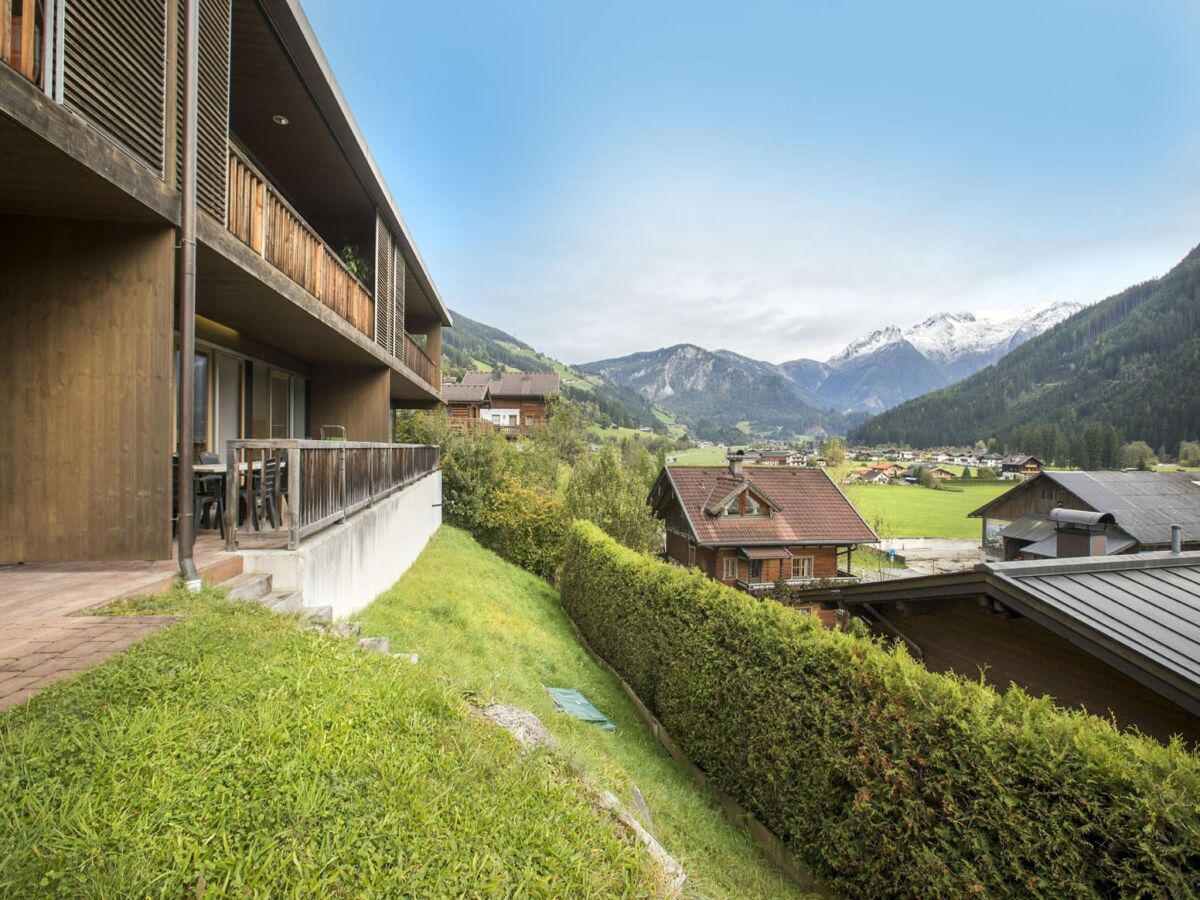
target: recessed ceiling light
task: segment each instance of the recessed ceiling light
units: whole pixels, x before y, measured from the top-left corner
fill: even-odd
[[[279,114],[273,115],[273,120],[277,125],[285,126],[289,124],[289,120],[286,116]]]

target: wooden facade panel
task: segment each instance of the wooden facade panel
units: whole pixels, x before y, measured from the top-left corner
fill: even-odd
[[[158,559],[170,557],[174,255],[172,230],[163,227],[0,217],[6,240],[0,243],[0,416],[7,424],[0,441],[0,562],[94,559]]]
[[[1194,741],[1200,740],[1200,721],[1144,686],[1026,618],[1008,619],[986,613],[976,600],[935,601],[932,613],[902,617],[886,606],[881,611],[924,650],[926,666],[933,671],[957,673],[976,680],[985,668],[987,681],[1002,690],[1014,682],[1035,695],[1051,695],[1061,705],[1071,707],[1083,706],[1096,715],[1107,716],[1111,712],[1122,726],[1134,725],[1162,740],[1177,732]]]
[[[166,70],[167,6],[165,0],[123,0],[117,4],[93,0],[70,0],[65,7],[64,23],[63,102],[109,136],[116,143],[161,176],[164,168],[166,121]]]
[[[347,440],[390,442],[390,370],[382,369],[332,367],[315,371],[311,380],[310,411],[309,421],[310,437],[320,437],[320,425],[340,425],[345,427]]]

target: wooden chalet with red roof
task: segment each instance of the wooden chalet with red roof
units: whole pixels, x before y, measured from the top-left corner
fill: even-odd
[[[795,589],[830,579],[852,578],[850,562],[855,545],[878,542],[878,538],[824,471],[816,468],[744,467],[741,454],[730,454],[728,467],[665,466],[650,491],[649,502],[656,516],[666,522],[666,556],[683,565],[698,568],[714,580],[757,594],[774,588],[780,576]]]

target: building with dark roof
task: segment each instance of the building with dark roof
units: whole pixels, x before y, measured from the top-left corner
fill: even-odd
[[[449,413],[451,427],[471,427],[480,421],[481,411],[490,407],[490,392],[487,384],[464,384],[451,380],[442,383],[442,396]]]
[[[877,542],[877,537],[823,470],[812,468],[772,467],[746,468],[741,454],[730,454],[728,467],[665,466],[653,486],[648,499],[655,515],[666,523],[666,554],[681,565],[698,567],[713,579],[754,593],[771,589],[779,578],[798,589],[823,579],[850,578],[852,549],[859,544]]]
[[[1000,690],[1013,683],[1036,695],[1048,695],[1065,707],[1081,706],[1122,726],[1134,726],[1162,740],[1179,733],[1192,742],[1200,741],[1200,552],[1163,552],[1110,557],[985,563],[971,571],[854,585],[815,592],[812,597],[828,608],[840,608],[862,616],[877,632],[900,640],[933,671],[954,672],[973,679],[983,676]]]
[[[1040,473],[1042,469],[1042,462],[1035,457],[1024,454],[1017,454],[1004,457],[1000,462],[1001,478],[1010,480],[1017,479],[1028,479]]]
[[[517,372],[487,372],[467,371],[463,376],[460,383],[465,386],[487,386],[490,403],[484,409],[484,417],[488,418],[487,412],[494,412],[493,420],[503,418],[498,424],[508,428],[515,428],[523,431],[545,423],[548,418],[551,405],[560,393],[560,376],[554,372],[521,373]]]
[[[1066,472],[1044,471],[969,514],[982,519],[984,549],[990,557],[1006,560],[1086,555],[1109,555],[1166,549],[1172,544],[1171,526],[1180,526],[1184,549],[1200,549],[1200,481],[1195,474],[1184,472]],[[1055,509],[1081,511],[1108,517],[1090,524],[1051,517]],[[1070,536],[1086,527],[1093,534],[1086,547]]]

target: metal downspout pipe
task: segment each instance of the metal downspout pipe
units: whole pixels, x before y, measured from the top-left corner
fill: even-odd
[[[185,33],[182,150],[181,216],[179,250],[178,311],[180,334],[180,431],[177,497],[177,531],[179,572],[188,590],[197,592],[202,584],[192,555],[195,536],[193,471],[194,443],[195,389],[196,232],[198,64],[198,34],[199,0],[186,0]]]

